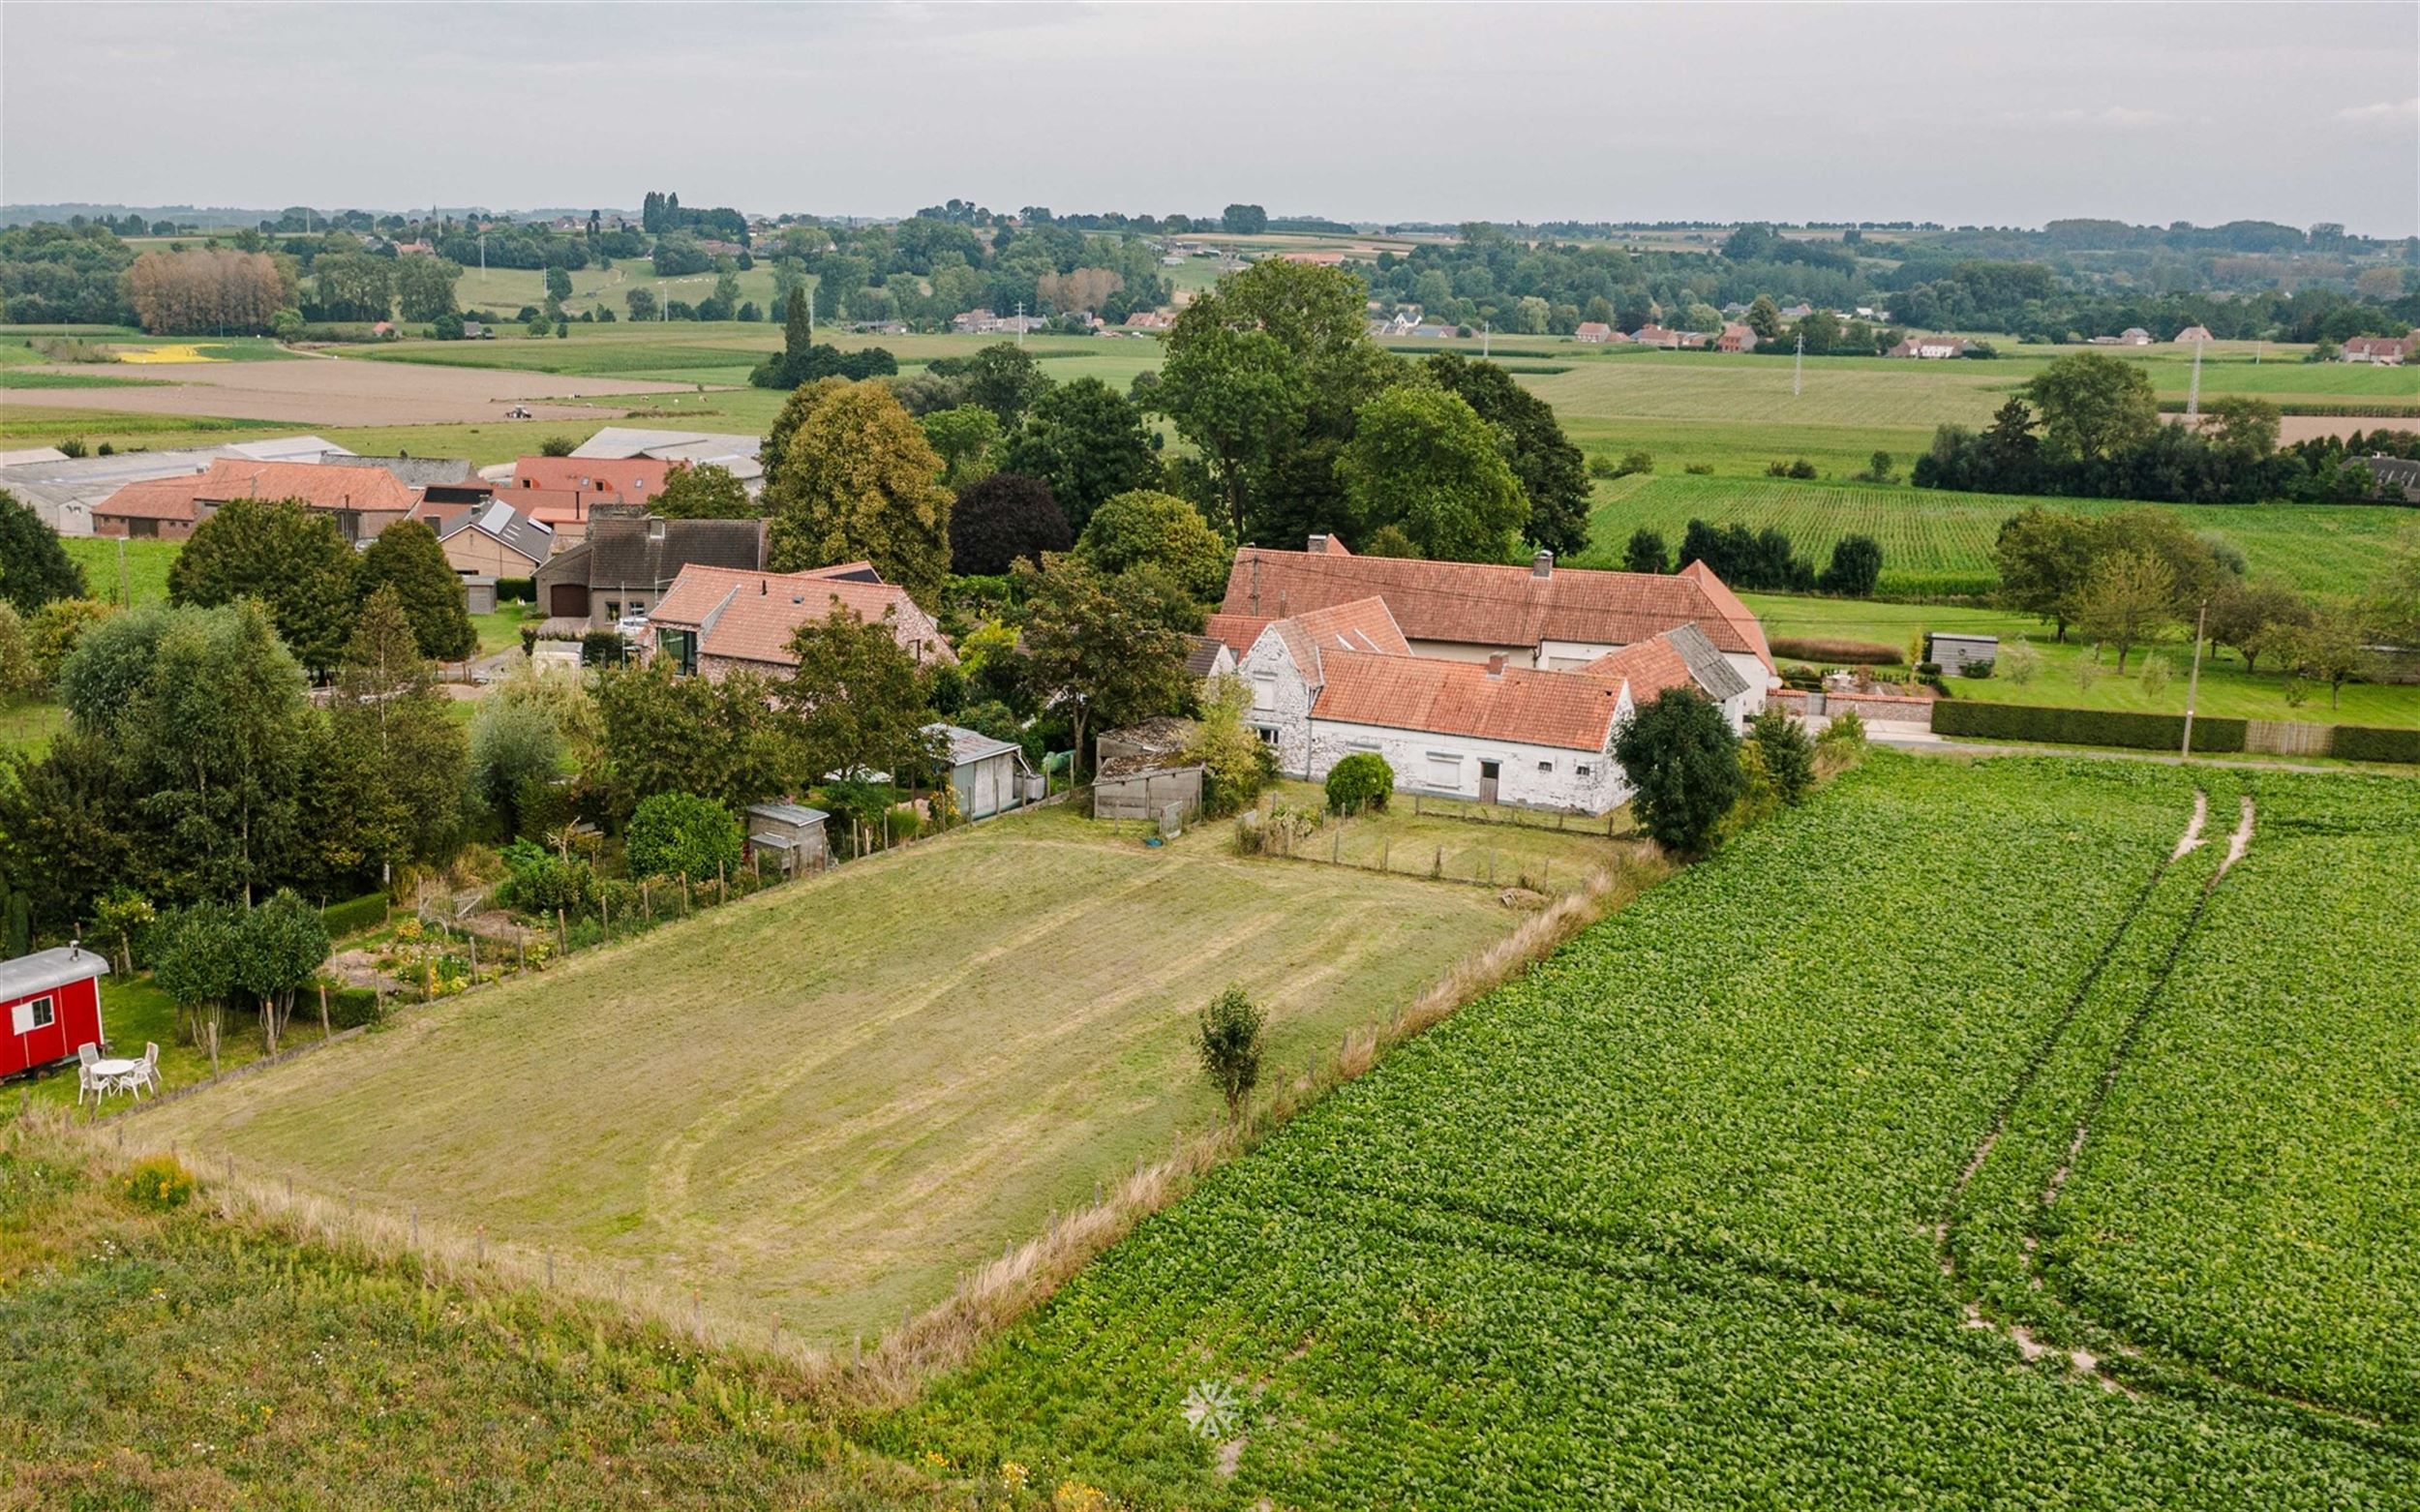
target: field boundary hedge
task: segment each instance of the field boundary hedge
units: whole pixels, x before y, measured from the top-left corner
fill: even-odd
[[[1944,736],[2175,751],[2183,746],[2183,715],[1962,701],[1934,703],[1930,730]],[[2420,764],[2420,730],[2314,725],[2306,728],[2328,731],[2326,740],[2306,753],[2355,761]],[[2246,753],[2250,720],[2203,715],[2194,718],[2193,751],[2204,754]]]

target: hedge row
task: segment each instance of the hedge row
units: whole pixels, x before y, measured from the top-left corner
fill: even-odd
[[[387,898],[381,891],[327,906],[321,910],[323,922],[332,937],[339,938],[381,925],[388,917]]]
[[[2396,730],[2371,727],[2340,726],[2335,729],[2330,749],[2330,755],[2348,760],[2420,764],[2420,728]]]
[[[1784,637],[1771,640],[1770,650],[1777,657],[1830,664],[1859,665],[1897,665],[1903,660],[1903,650],[1883,644],[1843,639]]]
[[[504,577],[497,580],[497,595],[499,602],[512,601],[527,603],[536,603],[535,579],[528,577]]]
[[[1946,736],[2174,751],[2183,745],[2183,716],[2175,715],[1985,703],[1968,700],[1934,703],[1930,727],[1934,733]],[[2353,761],[2420,764],[2420,730],[2336,726],[2325,754]],[[2204,754],[2240,753],[2246,750],[2247,720],[2198,715],[2194,721],[2193,751]]]
[[[2149,749],[2179,750],[2183,740],[2183,716],[1990,703],[1974,700],[1937,701],[1932,710],[1931,730],[1945,736]],[[2244,748],[2246,720],[2202,716],[2194,720],[2193,750],[2202,753],[2241,752]]]

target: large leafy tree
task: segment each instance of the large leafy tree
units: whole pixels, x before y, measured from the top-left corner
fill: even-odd
[[[1167,356],[1151,401],[1200,450],[1228,530],[1237,539],[1290,540],[1304,531],[1336,529],[1346,507],[1334,465],[1338,450],[1352,437],[1356,412],[1372,396],[1400,378],[1405,366],[1370,341],[1365,325],[1366,288],[1357,274],[1273,258],[1228,276],[1186,307],[1166,339]]]
[[[1010,438],[1004,455],[1005,469],[1044,479],[1071,529],[1081,533],[1096,508],[1112,497],[1156,483],[1160,467],[1136,407],[1098,378],[1084,378],[1052,389],[1034,403],[1022,428]]]
[[[1402,529],[1423,556],[1436,559],[1504,561],[1512,555],[1514,535],[1528,519],[1528,505],[1502,450],[1500,435],[1458,396],[1429,384],[1407,384],[1385,391],[1362,408],[1353,438],[1345,448],[1337,464],[1356,533],[1365,534],[1390,525]]]
[[[83,597],[87,590],[83,572],[67,553],[57,534],[45,525],[33,509],[6,491],[0,491],[0,599],[14,606],[21,616],[30,617],[51,599]]]
[[[2175,623],[2174,572],[2163,559],[2145,551],[2122,550],[2098,558],[2077,598],[2074,617],[2083,635],[2117,648],[2117,670],[2122,675],[2133,647],[2158,638]]]
[[[943,467],[920,429],[885,384],[843,384],[823,388],[788,437],[780,477],[768,487],[771,565],[778,570],[795,570],[857,559],[869,560],[886,580],[903,587],[922,603],[931,604],[949,571],[949,527],[952,494],[938,482]]]
[[[1013,428],[1022,421],[1028,410],[1049,391],[1054,381],[1042,369],[1037,358],[1022,348],[1009,343],[997,343],[979,349],[951,375],[963,379],[966,402],[990,409],[1004,429]]]
[[[323,672],[335,666],[350,634],[359,561],[331,520],[295,499],[232,499],[196,529],[171,566],[167,585],[175,604],[211,608],[252,597],[267,608],[276,631],[305,667]]]
[[[312,723],[301,672],[257,603],[242,602],[211,611],[182,610],[166,615],[141,680],[115,727],[141,809],[163,849],[173,892],[190,897],[252,896],[287,873],[296,850],[302,769]]]
[[[1719,824],[1745,789],[1739,741],[1719,708],[1686,688],[1669,688],[1634,712],[1618,733],[1613,751],[1634,792],[1631,805],[1640,827],[1666,848],[1684,854],[1700,854],[1712,839]]]
[[[1208,602],[1221,597],[1228,573],[1229,550],[1191,502],[1167,494],[1140,489],[1107,499],[1082,530],[1077,551],[1089,565],[1111,576],[1141,565],[1159,569],[1192,599]]]
[[[259,1013],[265,1048],[273,1055],[296,999],[328,958],[331,941],[321,914],[290,890],[282,889],[241,916],[230,938],[232,984],[253,1000]]]
[[[2089,461],[2102,459],[2152,438],[2161,424],[2153,385],[2142,365],[2106,353],[2086,351],[2056,358],[2029,381],[2025,391],[2042,417],[2044,448],[2054,457]]]
[[[462,583],[431,528],[418,520],[402,520],[387,527],[361,556],[356,586],[364,597],[383,590],[391,590],[409,624],[421,653],[436,661],[460,661],[477,650],[477,636],[468,613]]]
[[[743,483],[731,469],[711,464],[675,467],[651,501],[653,511],[668,518],[704,519],[756,519],[761,512],[757,500],[749,496]]]
[[[940,740],[923,732],[933,718],[927,683],[913,654],[896,641],[890,617],[870,622],[836,605],[825,620],[802,624],[791,643],[798,667],[777,688],[777,696],[792,721],[806,774],[813,778],[859,770],[886,770],[899,774],[929,768],[943,755]]]
[[[329,712],[328,749],[333,791],[341,797],[341,813],[330,815],[330,829],[348,836],[357,866],[383,883],[391,883],[395,864],[435,861],[444,855],[460,832],[468,771],[468,740],[420,648],[397,590],[382,585],[366,598],[341,666]]]
[[[669,664],[660,658],[644,668],[608,668],[598,680],[596,695],[617,810],[626,811],[663,793],[696,793],[737,810],[788,788],[797,774],[797,754],[785,723],[771,705],[772,686],[758,676],[739,672],[721,680],[675,677]]]
[[[2074,616],[2075,599],[2089,574],[2094,552],[2090,524],[2077,515],[2033,505],[2003,524],[1992,552],[2000,582],[1995,596],[2003,606],[2030,613],[2056,627],[2054,641],[2064,641],[2066,629]]]
[[[1053,556],[1039,568],[1021,561],[1015,567],[1030,611],[1025,632],[1027,684],[1047,704],[1054,704],[1072,722],[1078,770],[1082,765],[1088,732],[1175,711],[1190,691],[1184,665],[1189,633],[1200,629],[1201,613],[1167,575],[1145,565],[1111,576],[1072,556]]]
[[[1461,397],[1481,419],[1496,427],[1509,441],[1508,461],[1528,503],[1529,516],[1522,531],[1529,542],[1567,558],[1586,549],[1590,492],[1583,454],[1564,433],[1551,406],[1524,388],[1506,369],[1491,362],[1470,360],[1456,352],[1439,352],[1426,359],[1424,370],[1442,388]]]
[[[1074,537],[1046,481],[1015,472],[994,472],[959,490],[951,517],[952,570],[958,575],[1005,574],[1018,559],[1038,562],[1044,553],[1067,551]]]
[[[944,462],[944,483],[960,491],[989,475],[994,469],[1003,431],[996,416],[988,409],[971,403],[920,413],[920,424],[927,440]],[[901,396],[903,406],[916,412],[905,392],[895,385],[893,391]]]

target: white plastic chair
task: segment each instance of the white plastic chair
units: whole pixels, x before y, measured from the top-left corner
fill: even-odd
[[[86,1094],[93,1094],[97,1101],[103,1089],[102,1084],[103,1078],[97,1078],[92,1069],[100,1058],[98,1045],[88,1043],[78,1047],[78,1106],[82,1106]]]
[[[156,1042],[147,1042],[145,1054],[135,1073],[131,1074],[128,1080],[136,1089],[147,1085],[156,1095],[160,1087],[160,1077],[157,1069],[160,1049]]]

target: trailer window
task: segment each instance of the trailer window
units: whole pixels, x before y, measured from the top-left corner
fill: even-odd
[[[15,1013],[15,1032],[20,1035],[50,1026],[56,1020],[52,997],[42,997],[17,1005]]]

